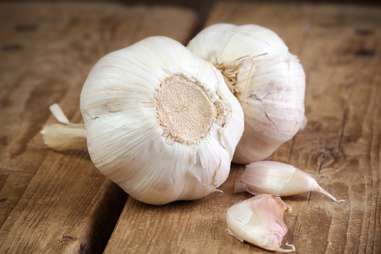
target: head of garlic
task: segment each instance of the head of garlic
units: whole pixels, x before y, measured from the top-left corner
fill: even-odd
[[[245,131],[234,156],[234,162],[246,164],[255,161],[262,160],[270,156],[280,145],[289,140],[305,125],[306,121],[304,114],[305,76],[303,68],[296,56],[290,54],[286,45],[278,35],[269,29],[255,25],[215,24],[203,30],[189,42],[188,47],[192,52],[214,64],[222,73],[227,84],[241,104],[245,115]]]
[[[266,194],[262,194],[238,203],[229,208],[226,215],[226,219],[228,227],[228,232],[240,241],[245,241],[268,250],[280,252],[291,252],[295,251],[295,247],[290,244],[286,244],[289,248],[281,248],[282,241],[287,232],[287,227],[283,220],[284,213],[289,207],[278,197]]]
[[[100,59],[92,69],[83,87],[80,100],[80,107],[86,131],[87,147],[92,161],[101,172],[121,187],[133,198],[149,204],[163,204],[177,200],[199,199],[216,190],[228,177],[231,161],[237,144],[243,133],[243,113],[239,103],[226,86],[220,72],[211,64],[194,55],[186,48],[179,43],[169,38],[157,36],[147,38],[128,47],[111,53]]]

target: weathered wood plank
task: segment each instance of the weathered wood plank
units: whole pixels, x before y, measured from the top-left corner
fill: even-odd
[[[380,147],[381,135],[381,75],[379,68],[381,61],[381,10],[377,8],[342,5],[337,5],[290,3],[251,3],[234,1],[218,3],[214,8],[207,24],[219,22],[254,23],[269,27],[281,35],[290,47],[291,51],[299,55],[305,67],[308,79],[306,104],[309,121],[307,128],[292,141],[284,145],[272,158],[289,162],[315,175],[321,184],[340,199],[346,199],[344,203],[336,204],[317,194],[311,194],[285,199],[293,208],[293,212],[287,215],[287,220],[290,230],[286,240],[295,243],[298,253],[381,253]],[[236,166],[228,182],[222,187],[226,194],[216,194],[199,201],[174,203],[163,207],[150,207],[129,198],[106,249],[105,253],[241,253],[266,252],[234,239],[226,233],[225,212],[230,205],[247,197],[247,195],[231,195],[232,185],[240,170]]]
[[[126,46],[149,35],[165,35],[181,40],[188,39],[197,21],[193,11],[169,7],[130,7],[112,4],[96,4],[20,3],[18,4],[0,4],[0,54],[2,59],[0,63],[0,241],[0,253],[99,253],[108,237],[124,203],[126,196],[122,191],[99,174],[90,161],[86,153],[73,153],[61,154],[50,151],[42,145],[39,131],[49,118],[48,106],[54,102],[59,102],[72,121],[80,121],[79,106],[79,97],[82,84],[90,68],[99,57],[112,50]]]

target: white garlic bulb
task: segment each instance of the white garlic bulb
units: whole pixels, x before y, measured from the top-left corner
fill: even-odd
[[[84,85],[81,95],[80,106],[85,125],[88,151],[93,162],[100,171],[121,187],[131,196],[138,200],[152,204],[163,204],[177,200],[199,199],[214,191],[228,178],[231,160],[237,144],[243,133],[243,113],[239,103],[226,86],[220,72],[211,64],[194,55],[181,44],[169,38],[156,36],[147,38],[126,48],[111,53],[100,59],[92,69]]]
[[[234,156],[234,162],[246,164],[255,161],[262,160],[270,156],[280,145],[289,140],[305,125],[304,108],[305,84],[305,76],[302,66],[294,55],[290,54],[287,47],[280,37],[269,29],[255,25],[244,25],[238,26],[230,24],[217,24],[206,28],[190,41],[188,47],[192,52],[214,64],[222,73],[228,86],[242,105],[245,115],[245,131]]]
[[[286,243],[287,248],[281,248],[282,241],[288,230],[286,225],[283,220],[284,212],[290,208],[278,197],[267,194],[261,194],[238,203],[229,208],[227,212],[226,219],[228,227],[228,232],[233,236],[242,242],[245,241],[268,250],[280,252],[291,252],[295,251],[294,245]]]

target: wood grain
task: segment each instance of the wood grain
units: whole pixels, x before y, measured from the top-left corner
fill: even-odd
[[[286,199],[287,203],[293,207],[293,213],[286,215],[289,232],[286,241],[292,242],[296,245],[297,253],[374,253],[381,253],[381,186],[380,182],[381,100],[381,75],[380,71],[381,57],[381,12],[380,8],[343,5],[328,5],[324,4],[221,2],[214,7],[207,23],[230,22],[239,24],[254,23],[266,26],[274,30],[284,38],[293,53],[299,55],[307,73],[307,92],[306,105],[309,122],[307,128],[293,140],[286,144],[274,155],[273,159],[291,163],[316,176],[319,182],[339,199],[345,199],[343,203],[334,203],[319,194],[309,194]],[[247,195],[231,195],[232,185],[241,169],[235,166],[229,180],[223,187],[225,194],[214,194],[202,200],[191,202],[179,202],[161,207],[152,207],[128,199],[123,211],[104,253],[267,253],[259,248],[238,242],[226,233],[225,211],[234,203],[247,197]]]
[[[47,150],[42,144],[39,132],[42,126],[48,121],[53,121],[48,111],[48,106],[54,102],[59,102],[71,121],[80,121],[79,106],[79,97],[82,84],[90,68],[99,57],[112,50],[126,46],[149,35],[165,35],[180,40],[188,39],[196,23],[196,16],[191,11],[169,7],[130,7],[112,4],[100,4],[19,3],[11,4],[1,3],[0,8],[0,54],[2,59],[0,63],[0,241],[0,253],[101,253],[127,196],[118,187],[103,178],[92,165],[86,153],[72,153],[62,154]]]

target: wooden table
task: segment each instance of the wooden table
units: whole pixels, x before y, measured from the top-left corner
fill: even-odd
[[[295,244],[299,253],[381,253],[381,9],[377,7],[323,4],[234,2],[216,2],[210,10],[205,25],[195,10],[173,7],[151,7],[96,3],[44,4],[28,3],[0,4],[0,223],[0,253],[102,253],[189,253],[267,253],[261,249],[239,242],[227,234],[224,216],[228,207],[249,196],[232,194],[233,181],[243,168],[234,165],[230,179],[221,187],[226,193],[211,195],[201,201],[179,202],[161,207],[148,206],[131,199],[115,185],[104,178],[93,166],[86,153],[57,153],[43,147],[39,131],[44,124],[54,121],[48,111],[48,105],[58,101],[73,122],[80,121],[79,96],[82,84],[90,68],[99,57],[112,50],[123,47],[150,35],[166,35],[186,43],[201,27],[218,22],[255,23],[269,27],[281,35],[294,53],[298,55],[305,67],[307,78],[306,110],[309,121],[306,129],[278,150],[272,159],[289,162],[316,176],[320,184],[345,203],[334,203],[319,194],[308,194],[284,199],[293,209],[286,219],[289,230],[286,240]]]

